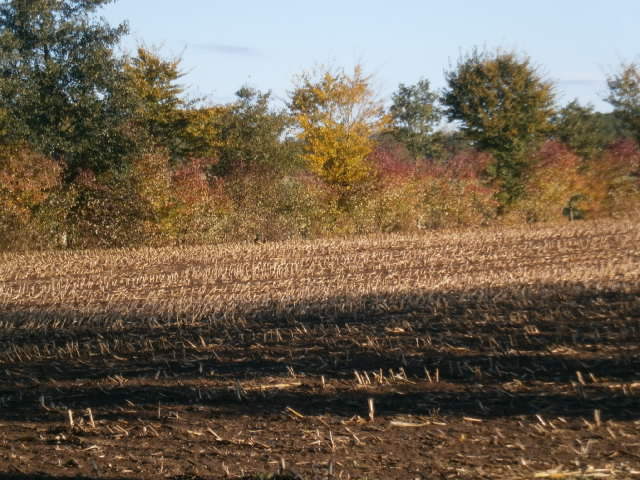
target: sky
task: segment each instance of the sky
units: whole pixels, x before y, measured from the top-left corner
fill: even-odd
[[[320,65],[330,65],[350,70],[358,62],[373,78],[373,85],[380,96],[388,101],[400,83],[413,84],[422,78],[429,80],[434,90],[445,88],[445,71],[454,67],[458,59],[473,48],[513,50],[530,57],[543,77],[554,82],[559,106],[577,98],[582,103],[592,103],[599,111],[608,111],[606,77],[619,70],[621,63],[640,60],[640,0],[394,0],[234,0],[118,0],[102,9],[100,14],[112,24],[128,21],[131,33],[124,41],[124,48],[132,53],[139,43],[156,48],[164,57],[182,57],[182,67],[186,74],[182,81],[192,96],[205,96],[213,103],[225,103],[233,100],[235,92],[243,86],[272,91],[275,100],[284,102],[292,89],[295,75]]]

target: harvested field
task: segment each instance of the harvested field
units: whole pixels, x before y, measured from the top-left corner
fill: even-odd
[[[271,478],[275,479],[640,478],[640,223],[613,221],[492,230],[432,233],[421,236],[384,236],[344,240],[182,248],[40,253],[0,256],[0,479],[116,478],[121,479]]]

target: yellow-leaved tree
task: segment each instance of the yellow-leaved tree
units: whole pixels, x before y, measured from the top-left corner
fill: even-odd
[[[383,130],[389,124],[389,119],[385,114],[382,102],[377,98],[370,85],[370,77],[363,74],[362,69],[358,64],[350,75],[344,71],[322,68],[310,73],[304,73],[297,78],[296,87],[291,96],[290,107],[299,128],[298,137],[304,144],[304,158],[309,168],[327,182],[348,189],[366,180],[371,172],[366,160],[374,146],[373,136]]]

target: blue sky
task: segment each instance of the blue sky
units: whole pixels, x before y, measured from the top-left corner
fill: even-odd
[[[124,45],[132,51],[139,42],[158,47],[165,56],[181,55],[186,76],[183,81],[193,95],[205,95],[216,103],[231,101],[235,91],[244,85],[271,91],[277,99],[284,99],[291,88],[293,76],[320,63],[350,68],[358,62],[375,78],[374,85],[382,97],[388,98],[400,83],[411,84],[426,77],[436,90],[444,87],[444,71],[473,46],[514,50],[528,54],[544,76],[556,83],[559,104],[563,104],[575,98],[595,105],[598,110],[607,111],[609,106],[601,99],[607,94],[606,77],[617,69],[622,61],[640,60],[640,0],[541,0],[531,1],[509,0],[394,0],[270,0],[182,0],[118,0],[100,12],[111,23],[128,20],[131,32]]]

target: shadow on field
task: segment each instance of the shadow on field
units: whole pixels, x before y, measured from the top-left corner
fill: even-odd
[[[0,472],[0,480],[98,480],[106,477],[72,476],[59,476],[43,474],[30,474],[4,473]],[[258,476],[243,477],[241,480],[258,480],[267,478],[269,480],[295,480],[300,477],[284,474],[286,475]],[[197,476],[182,475],[180,476],[161,476],[168,480],[197,480],[201,478]],[[134,480],[134,477],[107,477],[111,480]]]
[[[347,418],[358,416],[366,418],[368,413],[368,399],[374,399],[376,416],[408,415],[495,418],[537,414],[570,417],[592,417],[595,409],[599,409],[605,419],[627,420],[640,419],[640,399],[637,393],[630,395],[606,391],[598,388],[583,387],[580,394],[549,385],[534,390],[523,385],[523,392],[507,392],[492,385],[483,385],[473,389],[460,389],[455,385],[414,383],[406,387],[402,385],[364,389],[328,388],[327,392],[317,388],[306,387],[265,394],[247,393],[239,400],[229,388],[207,391],[208,399],[199,399],[194,391],[181,385],[168,385],[160,387],[144,386],[106,390],[92,388],[74,389],[42,389],[44,397],[55,406],[41,409],[36,398],[24,395],[21,400],[2,410],[0,418],[6,421],[58,421],[62,424],[67,422],[66,408],[71,408],[78,415],[84,416],[84,409],[91,407],[97,420],[128,420],[166,421],[178,411],[205,411],[210,420],[232,416],[266,416],[283,414],[290,407],[306,416],[331,415]],[[158,417],[158,405],[163,413]]]
[[[61,475],[62,476],[39,473],[6,473],[0,472],[0,480],[96,480],[103,477],[89,477],[82,475],[77,476]],[[130,477],[109,477],[109,480],[134,480]]]
[[[65,475],[61,476],[45,474],[34,474],[4,473],[0,472],[0,480],[98,480],[103,478],[107,478],[110,480],[136,480],[132,477],[107,477],[99,476],[99,477],[79,475],[80,476],[71,476]],[[161,476],[168,480],[197,480],[201,477],[191,476]]]
[[[637,417],[640,410],[639,388],[629,385],[640,380],[640,287],[626,284],[615,290],[590,289],[577,284],[510,287],[457,292],[436,292],[337,299],[294,306],[278,305],[250,311],[230,321],[204,317],[190,323],[145,318],[126,318],[113,314],[113,326],[107,314],[90,328],[77,322],[69,327],[28,331],[24,326],[26,317],[10,312],[0,312],[0,322],[15,322],[16,329],[0,333],[0,370],[5,371],[0,386],[0,419],[45,421],[61,414],[44,409],[42,404],[62,408],[108,410],[101,418],[127,418],[126,402],[146,407],[130,415],[137,418],[156,415],[157,405],[210,408],[212,416],[281,414],[287,406],[309,415],[366,416],[367,400],[373,397],[378,415],[408,414],[489,417],[542,414],[584,416],[599,408],[604,418],[625,419]],[[77,312],[42,312],[43,321],[52,326],[78,316]],[[289,382],[293,387],[270,388],[272,382]],[[28,322],[39,315],[31,312]],[[323,389],[321,375],[328,381]]]
[[[34,474],[6,473],[0,472],[0,480],[98,480],[98,477],[80,476],[61,476],[45,474]],[[129,477],[109,477],[110,480],[133,480]]]

